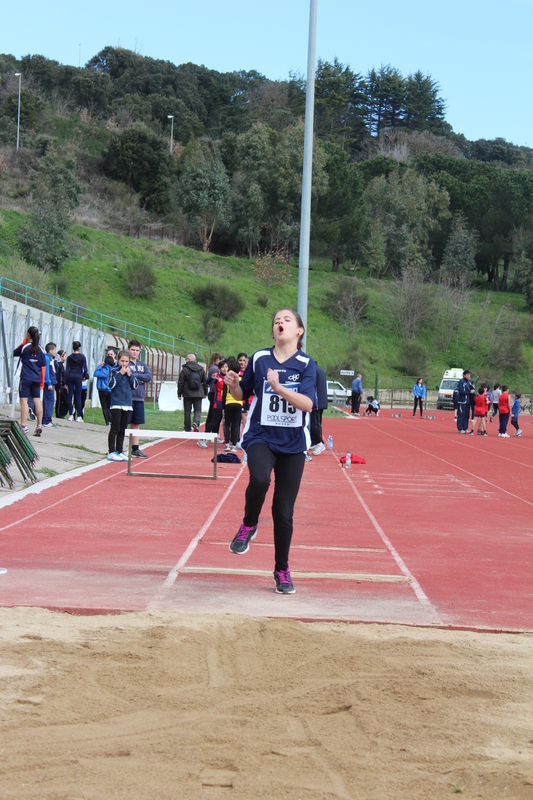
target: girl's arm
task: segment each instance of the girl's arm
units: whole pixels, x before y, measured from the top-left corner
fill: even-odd
[[[313,407],[313,400],[305,395],[290,390],[281,385],[279,381],[279,375],[277,371],[269,369],[267,373],[267,380],[271,387],[277,394],[288,402],[295,408],[307,412],[311,412]]]
[[[240,383],[238,374],[230,370],[226,375],[224,379],[224,383],[228,386],[234,399],[241,401],[243,400],[243,392]]]

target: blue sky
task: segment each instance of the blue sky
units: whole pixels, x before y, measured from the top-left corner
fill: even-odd
[[[455,130],[472,139],[501,136],[516,143],[533,145],[532,66],[533,0],[383,0],[371,3],[366,0],[318,0],[317,56],[330,61],[336,56],[359,73],[386,63],[396,67],[405,75],[420,69],[438,81],[447,104],[447,118]],[[270,78],[287,78],[289,70],[306,72],[309,0],[151,0],[92,0],[83,3],[61,0],[27,0],[22,4],[1,0],[0,52],[22,55],[38,53],[77,66],[81,42],[83,63],[108,44],[139,50],[143,55],[170,60],[177,64],[189,61],[222,71],[257,69]]]

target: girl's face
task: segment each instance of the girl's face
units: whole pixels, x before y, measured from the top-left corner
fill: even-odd
[[[248,358],[244,356],[241,356],[238,360],[238,362],[242,370],[246,370],[245,369],[248,363]]]
[[[129,358],[126,356],[121,356],[118,363],[121,368],[130,366],[129,365]]]
[[[220,368],[220,372],[222,375],[226,375],[228,373],[229,367],[227,363],[224,363]]]
[[[296,344],[299,338],[304,333],[304,329],[298,325],[296,318],[290,309],[283,309],[275,315],[273,326],[273,337],[277,345],[287,344],[293,342]]]
[[[67,354],[65,350],[61,356],[61,361],[64,362],[65,362],[67,358]]]

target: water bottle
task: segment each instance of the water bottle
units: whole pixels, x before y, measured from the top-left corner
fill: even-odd
[[[242,464],[245,465],[247,464],[247,454],[245,450],[244,452],[243,458],[242,460]]]
[[[347,452],[345,466],[346,469],[351,469],[351,456],[350,452]]]
[[[328,436],[327,445],[328,449],[332,450],[333,448],[333,439],[332,435],[330,435]]]

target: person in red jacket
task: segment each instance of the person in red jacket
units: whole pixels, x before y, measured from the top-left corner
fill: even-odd
[[[499,418],[500,422],[499,431],[499,437],[504,438],[510,438],[507,432],[507,427],[509,420],[510,413],[509,400],[509,392],[507,384],[501,387],[502,392],[499,398]]]
[[[481,385],[475,398],[475,404],[474,411],[476,423],[477,434],[487,436],[486,425],[487,404],[486,391],[484,386]]]

